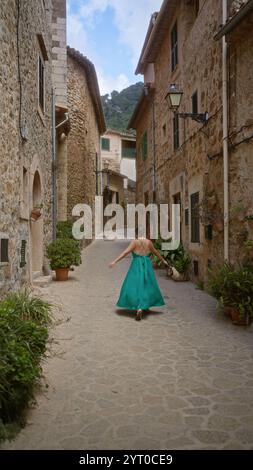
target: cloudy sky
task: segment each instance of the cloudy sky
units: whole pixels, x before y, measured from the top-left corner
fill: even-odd
[[[119,91],[133,83],[141,80],[142,76],[135,76],[134,74],[145,36],[151,15],[154,11],[158,11],[162,3],[162,0],[67,0],[68,12],[68,44],[81,52],[89,58],[94,64],[96,68],[98,76],[101,94],[109,93],[115,89]]]

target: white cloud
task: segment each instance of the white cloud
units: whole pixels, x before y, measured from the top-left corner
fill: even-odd
[[[112,90],[120,91],[127,87],[131,84],[128,78],[125,74],[119,74],[118,76],[114,77],[110,76],[106,76],[103,71],[104,70],[97,68],[97,72],[99,79],[99,83],[100,93],[103,95],[107,93],[109,93],[110,94]]]
[[[80,16],[90,21],[92,21],[97,13],[103,13],[107,7],[112,7],[115,12],[115,25],[118,29],[120,37],[120,41],[125,45],[128,46],[132,59],[133,66],[135,67],[137,63],[150,19],[152,13],[160,9],[162,0],[87,0],[85,4],[80,7]]]
[[[150,18],[152,13],[159,10],[163,0],[76,0],[68,0],[68,42],[70,46],[74,47],[87,56],[94,62],[97,71],[101,92],[102,94],[109,93],[114,89],[119,91],[131,84],[128,78],[124,73],[114,76],[109,76],[105,74],[101,65],[102,61],[99,55],[99,52],[87,33],[87,25],[95,27],[95,24],[98,20],[100,14],[103,14],[108,7],[114,8],[114,23],[118,30],[119,34],[119,42],[128,48],[132,64],[133,70],[134,71],[138,61]],[[75,13],[71,13],[71,5],[75,7]],[[116,47],[120,47],[119,43]]]
[[[81,51],[85,51],[87,49],[88,43],[88,39],[87,34],[83,26],[83,23],[79,15],[75,14],[70,14],[69,12],[68,17],[68,23],[67,27],[68,33],[68,44],[76,49]]]

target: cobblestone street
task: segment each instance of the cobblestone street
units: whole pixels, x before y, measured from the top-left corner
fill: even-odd
[[[155,309],[140,322],[134,321],[134,315],[115,309],[119,291],[131,258],[127,258],[110,271],[107,264],[127,245],[125,241],[111,242],[96,241],[84,251],[82,266],[76,269],[67,283],[53,283],[43,290],[45,296],[63,305],[63,309],[55,312],[60,316],[51,333],[54,340],[50,346],[50,355],[44,366],[46,382],[37,396],[37,405],[29,412],[27,426],[12,443],[5,444],[4,448],[13,449],[253,449],[253,329],[235,326],[227,319],[216,314],[216,301],[191,283],[176,283],[166,278],[165,271],[157,271],[160,286],[166,300],[166,307]]]

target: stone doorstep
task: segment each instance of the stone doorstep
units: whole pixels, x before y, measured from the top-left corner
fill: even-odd
[[[45,276],[41,275],[41,276],[35,278],[32,282],[33,286],[38,287],[46,287],[52,282],[53,276],[51,275]]]

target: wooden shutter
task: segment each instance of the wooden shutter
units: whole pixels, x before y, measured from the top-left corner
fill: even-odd
[[[110,139],[106,138],[102,138],[102,150],[109,151],[110,151]]]
[[[179,118],[177,114],[174,114],[173,121],[173,134],[174,150],[177,150],[179,147],[180,142],[179,141]]]
[[[148,151],[148,146],[147,133],[146,131],[143,135],[142,140],[142,156],[143,160],[146,160],[147,159]]]
[[[173,72],[178,63],[178,36],[177,27],[177,23],[175,23],[171,33],[171,61],[172,70]]]
[[[4,239],[1,239],[0,254],[0,261],[4,263],[8,263],[9,261],[9,252],[8,254],[9,248],[9,241],[10,240],[2,238]]]
[[[194,243],[199,243],[200,241],[200,230],[199,209],[199,192],[197,192],[191,195],[191,242]]]

